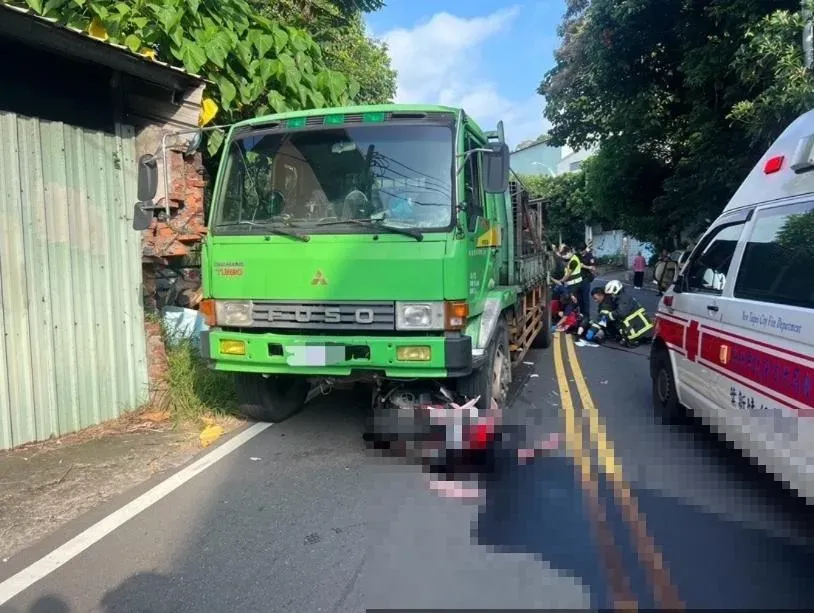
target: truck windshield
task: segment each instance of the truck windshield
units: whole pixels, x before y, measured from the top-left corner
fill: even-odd
[[[309,233],[376,232],[376,227],[442,229],[452,225],[452,207],[453,139],[450,127],[427,125],[378,125],[284,132],[256,132],[234,138],[229,145],[213,226],[216,232],[249,234],[263,231],[262,227],[277,223],[305,230]],[[358,224],[351,220],[372,220],[376,224]]]

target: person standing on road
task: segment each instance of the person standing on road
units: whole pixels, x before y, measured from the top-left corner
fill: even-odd
[[[635,257],[633,262],[634,280],[634,289],[641,289],[643,285],[644,275],[646,267],[646,261],[640,250]]]
[[[581,265],[582,277],[579,294],[579,302],[581,313],[586,317],[590,315],[590,297],[591,285],[595,278],[596,266],[596,260],[589,244],[582,242],[579,247],[580,252],[579,255]]]
[[[585,312],[584,309],[586,305],[583,301],[581,289],[583,278],[582,261],[579,255],[570,247],[564,247],[562,254],[563,259],[567,261],[564,278],[560,281],[571,292],[576,292],[581,312]]]

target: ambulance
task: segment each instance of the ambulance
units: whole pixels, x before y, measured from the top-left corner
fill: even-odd
[[[792,123],[771,146],[697,244],[658,306],[650,362],[655,410],[672,418],[685,410],[761,464],[795,494],[814,504],[814,111],[809,111]]]

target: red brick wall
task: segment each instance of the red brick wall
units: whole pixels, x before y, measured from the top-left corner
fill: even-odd
[[[168,221],[163,209],[158,212],[150,228],[144,231],[143,240],[143,254],[146,259],[157,260],[188,255],[191,246],[201,241],[206,232],[204,213],[204,189],[206,185],[206,176],[200,152],[186,158],[181,149],[167,149],[168,156],[170,217]],[[165,202],[162,197],[155,205],[164,206]]]
[[[200,152],[190,156],[183,156],[183,149],[168,149],[169,191],[170,215],[169,221],[163,209],[157,211],[151,227],[143,232],[143,268],[144,306],[147,313],[157,313],[156,273],[158,269],[169,264],[172,259],[189,255],[191,248],[202,240],[206,232],[204,212],[204,196],[206,184],[206,175]],[[147,351],[150,403],[161,408],[166,401],[166,390],[167,356],[159,322],[146,322],[145,327],[147,342]],[[155,204],[164,206],[163,198]],[[159,191],[163,193],[163,185],[159,185]]]

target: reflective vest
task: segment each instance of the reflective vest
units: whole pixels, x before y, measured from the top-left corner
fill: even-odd
[[[565,282],[566,286],[574,286],[582,283],[582,263],[578,255],[572,255],[565,272],[571,276]],[[573,262],[576,262],[576,266],[572,268]]]
[[[638,340],[653,329],[654,325],[647,316],[646,310],[642,307],[640,307],[623,319],[622,323],[623,333],[629,341]]]

